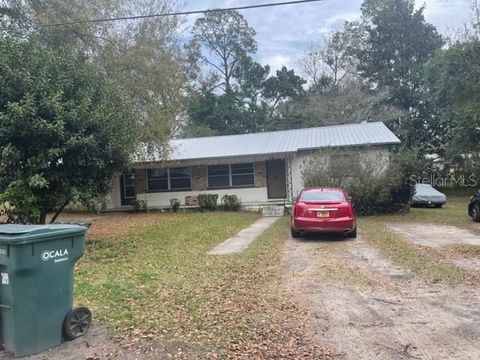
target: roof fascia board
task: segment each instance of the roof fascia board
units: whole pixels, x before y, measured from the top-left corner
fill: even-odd
[[[352,149],[356,148],[361,149],[359,148],[382,147],[388,147],[400,144],[400,142],[386,142],[382,143],[360,144],[345,145],[331,146],[317,147],[305,148],[301,148],[297,149],[297,152],[305,152],[321,150],[330,149]]]
[[[295,152],[284,152],[280,153],[274,153],[255,155],[256,154],[235,156],[223,157],[216,157],[192,159],[168,160],[151,161],[141,162],[135,162],[134,165],[136,167],[142,166],[149,167],[153,167],[157,166],[166,167],[174,165],[175,166],[195,166],[208,165],[223,164],[236,163],[251,162],[264,161],[276,159],[283,159],[287,158],[289,154],[293,154]]]

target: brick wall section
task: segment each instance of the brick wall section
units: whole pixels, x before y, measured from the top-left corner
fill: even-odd
[[[191,169],[191,174],[192,190],[195,191],[202,191],[207,189],[207,167],[205,166],[192,166]]]
[[[136,192],[137,194],[141,193],[145,193],[147,188],[146,179],[146,171],[143,167],[142,169],[135,169],[135,178]]]
[[[262,162],[256,162],[254,163],[255,177],[255,186],[258,187],[266,187],[267,185],[267,175],[266,162],[264,161]]]

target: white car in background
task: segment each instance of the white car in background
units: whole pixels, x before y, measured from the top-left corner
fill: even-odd
[[[429,184],[415,184],[415,191],[412,197],[411,202],[411,206],[432,206],[440,208],[446,203],[447,199],[446,195],[437,190]]]

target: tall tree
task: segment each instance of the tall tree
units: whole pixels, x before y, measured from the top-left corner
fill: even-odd
[[[276,75],[270,77],[265,81],[263,95],[269,102],[270,115],[273,116],[278,107],[281,103],[290,100],[297,99],[304,93],[303,86],[306,82],[303,78],[295,74],[294,70],[283,66],[281,69],[276,71]]]
[[[196,20],[192,30],[194,35],[193,42],[199,51],[199,55],[203,62],[209,66],[218,74],[221,80],[220,84],[226,92],[231,91],[232,87],[232,79],[237,68],[245,58],[256,52],[257,46],[255,39],[255,30],[249,26],[247,22],[241,14],[235,11],[223,11],[219,12],[206,12],[205,16]]]
[[[183,131],[183,137],[192,137],[216,135],[225,135],[251,132],[251,129],[245,127],[243,110],[239,105],[239,101],[235,92],[230,92],[219,95],[209,91],[203,91],[192,99],[191,103],[188,110],[188,121]]]
[[[367,88],[357,80],[352,79],[337,86],[326,86],[322,92],[316,87],[299,100],[290,101],[282,105],[278,116],[274,118],[270,126],[271,129],[284,129],[310,127],[355,123],[359,123],[363,121],[383,121],[388,123],[404,116],[404,112],[396,107],[385,102],[389,95],[386,91],[372,91]]]
[[[234,88],[237,95],[238,105],[244,115],[243,120],[247,129],[251,132],[256,132],[263,131],[270,113],[269,105],[264,96],[265,89],[265,85],[270,74],[270,65],[263,66],[259,63],[254,61],[250,58],[244,58],[237,69],[234,74],[237,84]]]
[[[306,82],[293,71],[284,67],[273,76],[268,77],[269,71],[269,66],[263,66],[246,58],[235,73],[237,82],[231,91],[219,95],[205,89],[193,99],[188,110],[189,119],[183,134],[187,136],[219,135],[258,132],[270,127],[270,123],[277,114],[278,107],[285,102],[300,98],[304,92],[302,85]]]
[[[321,88],[327,83],[333,86],[337,86],[347,77],[355,72],[355,59],[351,53],[352,40],[349,32],[343,31],[337,31],[328,35],[328,37],[322,41],[315,42],[311,44],[310,48],[299,61],[301,69],[304,75],[313,87]]]
[[[36,30],[42,42],[54,50],[61,51],[67,47],[88,55],[90,59],[124,97],[133,103],[138,115],[139,139],[154,147],[162,147],[177,129],[179,120],[185,112],[189,85],[188,73],[193,67],[190,54],[184,51],[179,34],[180,19],[175,17],[149,18],[118,22],[100,22],[46,27],[41,25],[77,20],[168,12],[175,8],[175,0],[116,0],[88,1],[48,0],[38,1],[32,0],[20,1],[15,0],[10,3],[10,17],[21,24],[28,22],[30,28]]]
[[[352,50],[358,60],[357,67],[359,74],[369,82],[372,89],[379,87],[388,89],[391,95],[389,103],[410,113],[399,125],[398,132],[403,138],[403,144],[408,147],[428,142],[436,121],[433,109],[426,104],[422,104],[423,92],[423,71],[424,65],[442,45],[443,41],[433,25],[426,22],[423,13],[424,8],[415,9],[415,2],[411,0],[365,0],[361,6],[362,16],[359,22],[347,24],[347,31],[356,39],[356,46]]]
[[[440,111],[443,125],[448,129],[447,156],[451,159],[462,154],[470,154],[475,156],[476,161],[480,161],[480,53],[480,41],[467,41],[469,42],[458,43],[447,49],[443,50],[430,60],[426,67],[426,81],[428,89],[428,98]]]
[[[472,18],[471,23],[467,27],[469,30],[469,38],[472,40],[476,41],[480,41],[480,5],[479,0],[474,0],[472,6]]]
[[[270,66],[268,65],[263,66],[259,63],[254,61],[251,58],[247,57],[242,60],[234,73],[234,76],[237,81],[237,85],[233,88],[244,100],[247,106],[256,106],[261,100],[264,86],[270,74]]]
[[[60,52],[49,49],[42,44],[33,32],[24,37],[10,30],[0,33],[0,147],[0,202],[8,202],[15,207],[16,221],[23,222],[44,223],[48,212],[59,212],[71,201],[90,203],[98,200],[107,194],[113,174],[125,170],[129,163],[131,154],[137,143],[137,130],[136,112],[131,111],[131,105],[108,81],[84,55],[67,49]]]

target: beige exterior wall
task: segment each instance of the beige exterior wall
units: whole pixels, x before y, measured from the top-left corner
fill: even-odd
[[[293,197],[295,198],[304,186],[302,174],[305,165],[310,161],[316,157],[318,157],[320,162],[326,167],[330,166],[331,154],[328,150],[321,150],[316,152],[306,152],[298,153],[293,157],[291,162],[292,188]],[[361,164],[371,163],[373,162],[378,164],[378,171],[380,172],[385,170],[388,165],[389,157],[389,153],[388,149],[379,147],[371,147],[373,148],[361,149],[346,149],[344,153],[346,154],[350,153],[359,154]]]

